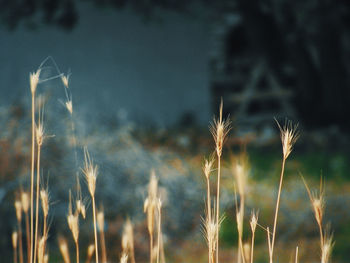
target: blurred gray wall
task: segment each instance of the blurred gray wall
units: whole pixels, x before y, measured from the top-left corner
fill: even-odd
[[[206,124],[210,116],[208,69],[209,41],[209,29],[204,21],[172,13],[162,13],[163,21],[144,23],[139,15],[127,10],[119,11],[95,8],[89,4],[79,4],[80,14],[78,25],[70,33],[53,26],[43,25],[34,30],[29,30],[24,24],[12,33],[0,27],[0,76],[1,104],[12,103],[16,99],[24,99],[29,102],[28,74],[36,69],[41,62],[49,55],[53,57],[63,73],[71,69],[71,87],[75,109],[84,111],[88,108],[89,113],[116,115],[142,121],[148,119],[161,126],[173,124],[186,112],[192,112],[200,124]]]

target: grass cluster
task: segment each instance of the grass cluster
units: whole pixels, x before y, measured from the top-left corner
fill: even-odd
[[[74,110],[70,88],[69,75],[63,75],[57,68],[58,74],[53,77],[61,80],[66,99],[63,103],[71,120],[72,143],[75,154],[76,170],[71,173],[76,175],[76,186],[74,190],[67,189],[69,201],[66,219],[68,228],[75,245],[75,255],[71,257],[67,237],[60,235],[57,243],[64,262],[80,262],[82,257],[87,262],[136,262],[135,255],[134,232],[132,220],[127,219],[123,228],[120,259],[109,258],[105,237],[105,220],[103,207],[96,208],[96,185],[99,175],[99,170],[88,150],[87,146],[83,147],[84,155],[84,161],[82,165],[78,165],[77,154],[77,139],[75,135]],[[30,185],[29,189],[20,189],[16,192],[14,205],[16,213],[17,222],[16,229],[12,234],[13,259],[14,263],[44,263],[49,262],[49,253],[47,242],[49,237],[50,223],[48,219],[51,201],[49,191],[50,185],[43,186],[43,179],[41,163],[42,148],[50,137],[45,131],[44,103],[37,91],[37,86],[53,78],[42,78],[41,74],[45,61],[34,73],[30,74],[31,108],[31,150]],[[293,153],[293,147],[299,136],[298,127],[287,120],[282,126],[276,121],[279,130],[282,147],[282,153],[279,182],[276,186],[277,194],[275,198],[274,215],[269,224],[262,225],[259,221],[259,217],[265,211],[259,211],[259,207],[247,212],[246,201],[248,195],[247,188],[250,165],[246,152],[231,157],[231,165],[230,169],[234,178],[235,200],[235,222],[237,230],[237,246],[235,258],[236,263],[254,263],[255,234],[258,229],[262,230],[265,236],[268,259],[270,263],[279,262],[275,247],[278,240],[278,219],[285,172],[285,168],[288,164],[288,157]],[[223,102],[221,101],[218,118],[214,118],[209,130],[213,137],[213,153],[204,161],[203,172],[206,184],[206,194],[204,215],[201,222],[203,235],[207,243],[207,257],[208,263],[226,262],[220,255],[220,229],[226,219],[220,208],[223,147],[231,129],[231,121],[223,117]],[[158,179],[155,171],[151,170],[147,197],[144,201],[144,210],[149,240],[149,263],[166,262],[164,243],[164,236],[162,230],[162,206],[164,199],[158,185]],[[325,204],[324,187],[322,180],[318,191],[310,189],[305,179],[301,176],[310,199],[312,209],[319,233],[320,263],[329,263],[334,243],[333,238],[329,225],[324,223]],[[93,230],[91,234],[94,238],[94,242],[83,249],[79,245],[80,220],[84,220],[90,216],[93,220]],[[89,196],[83,197],[81,187],[81,176],[86,183]],[[298,262],[300,247],[296,243],[294,247],[294,262]],[[91,214],[87,213],[87,204],[91,201],[92,208]],[[248,228],[250,232],[248,235],[244,233]]]

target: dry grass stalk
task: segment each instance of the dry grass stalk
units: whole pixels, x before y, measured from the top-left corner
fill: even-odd
[[[12,234],[11,238],[12,238],[13,255],[13,259],[14,263],[17,263],[17,250],[18,236],[18,232],[16,231],[15,230]]]
[[[86,147],[84,150],[84,165],[83,172],[85,176],[88,186],[89,191],[92,199],[93,209],[94,232],[95,240],[95,249],[96,263],[98,263],[98,245],[97,230],[96,217],[96,213],[95,196],[96,182],[98,167],[94,165],[92,159],[91,159],[88,151]]]
[[[38,235],[39,213],[39,200],[40,178],[40,165],[41,149],[45,136],[44,126],[43,123],[43,116],[44,118],[43,111],[44,109],[42,105],[42,101],[39,100],[39,104],[40,106],[39,110],[38,123],[35,130],[37,147],[37,172],[36,193],[36,212],[35,229],[35,233],[34,254],[34,263],[36,262],[37,253],[38,245]]]
[[[87,256],[86,263],[90,263],[91,261],[91,259],[94,253],[95,249],[95,248],[94,244],[90,244],[88,247],[87,252]]]
[[[19,262],[22,263],[23,263],[23,253],[22,236],[22,204],[20,200],[16,200],[14,206],[15,206],[17,222],[18,224],[18,234],[19,252]]]
[[[33,232],[34,226],[33,222],[34,214],[33,216],[34,188],[34,171],[35,149],[35,97],[37,86],[39,82],[40,74],[41,70],[39,69],[34,73],[30,73],[30,85],[32,101],[32,107],[31,112],[32,118],[32,135],[31,156],[31,187],[30,202],[31,216],[30,247],[30,263],[34,262],[33,261]]]
[[[155,211],[157,204],[158,183],[154,170],[151,170],[150,183],[149,181],[148,192],[148,196],[145,201],[144,204],[144,212],[147,213],[147,225],[150,238],[150,263],[152,263],[154,258],[153,253],[153,239],[154,227],[155,215]]]
[[[135,263],[134,247],[134,243],[133,228],[132,224],[129,218],[128,218],[124,226],[122,238],[122,246],[123,252],[129,255],[130,255],[130,257],[131,263]]]
[[[97,214],[97,223],[100,235],[100,239],[102,252],[102,262],[105,263],[107,262],[107,255],[105,239],[105,235],[104,228],[105,230],[104,218],[104,214],[103,207]]]
[[[293,148],[293,147],[299,136],[299,133],[297,129],[299,125],[293,125],[291,121],[286,121],[284,126],[282,128],[276,119],[276,121],[278,126],[280,130],[280,134],[282,145],[283,151],[282,166],[281,170],[279,186],[277,198],[275,210],[274,222],[272,236],[271,248],[271,252],[270,263],[274,262],[273,261],[273,256],[275,240],[276,231],[278,215],[280,200],[281,193],[284,173],[285,165],[286,160],[290,154]]]
[[[298,252],[299,250],[297,245],[296,250],[295,259],[295,263],[298,263]]]
[[[220,108],[219,113],[219,119],[214,118],[213,122],[210,127],[210,131],[212,135],[215,142],[215,148],[217,156],[217,185],[216,208],[216,220],[217,232],[219,232],[219,227],[220,203],[220,189],[221,167],[221,158],[223,146],[226,137],[231,128],[231,123],[229,119],[224,120],[222,116],[223,108],[223,101],[221,100]],[[216,262],[218,263],[219,259],[219,234],[215,237],[217,238],[216,245]]]
[[[59,240],[59,248],[63,258],[64,262],[65,263],[70,263],[70,259],[68,245],[66,239],[62,237],[59,237],[58,242]]]
[[[21,200],[23,211],[25,215],[26,234],[27,248],[27,262],[30,263],[30,237],[29,218],[29,211],[30,203],[29,194],[26,192],[22,190],[21,191]]]
[[[250,224],[252,234],[251,247],[250,262],[253,263],[254,249],[255,235],[256,227],[258,223],[258,212],[256,212],[252,211],[251,215]]]
[[[247,242],[243,244],[244,257],[244,261],[246,262],[250,262],[250,258],[251,248],[250,244]]]

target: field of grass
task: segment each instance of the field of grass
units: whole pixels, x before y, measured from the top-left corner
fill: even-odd
[[[349,152],[341,148],[334,148],[325,143],[323,147],[310,142],[311,133],[305,138],[302,130],[291,122],[276,122],[276,135],[263,145],[237,137],[229,119],[225,119],[220,108],[209,129],[196,128],[158,130],[154,128],[140,129],[133,124],[121,126],[103,125],[88,118],[77,116],[71,90],[69,76],[52,67],[58,72],[47,74],[46,60],[29,78],[30,95],[28,101],[29,107],[13,107],[3,111],[1,142],[1,209],[2,216],[9,215],[0,230],[4,237],[1,241],[1,251],[12,249],[14,255],[8,255],[9,261],[23,263],[66,262],[206,262],[210,263],[229,262],[245,263],[256,262],[347,262],[350,236]],[[62,90],[62,96],[57,98],[45,90],[48,84]],[[51,106],[59,100],[59,106]]]

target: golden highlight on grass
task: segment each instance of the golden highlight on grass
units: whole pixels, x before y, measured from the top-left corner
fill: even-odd
[[[102,252],[102,261],[103,263],[107,263],[107,253],[105,239],[105,233],[104,228],[105,230],[105,225],[104,212],[102,207],[99,212],[98,210],[97,217],[97,223],[100,235],[101,248]]]
[[[94,244],[91,244],[88,246],[87,253],[86,263],[90,263],[91,261],[91,259],[94,253],[95,249],[95,248]]]
[[[17,263],[17,248],[18,236],[18,232],[16,231],[15,230],[12,234],[11,238],[12,238],[13,255],[13,262],[16,263]]]
[[[27,262],[30,263],[30,235],[29,220],[29,216],[30,200],[29,193],[24,191],[22,188],[20,192],[22,207],[23,211],[25,215],[26,236],[27,246]]]
[[[62,237],[59,237],[58,241],[59,243],[59,248],[64,261],[64,263],[70,263],[69,249],[68,246],[66,239]]]

